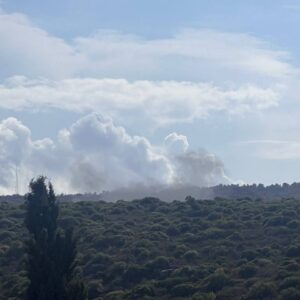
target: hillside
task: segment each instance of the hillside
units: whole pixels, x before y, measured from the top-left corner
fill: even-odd
[[[291,199],[267,201],[246,199],[234,200],[219,199],[211,200],[196,200],[190,197],[184,202],[175,201],[168,203],[152,198],[127,202],[108,203],[104,201],[67,203],[61,203],[60,225],[64,227],[74,226],[80,239],[79,247],[80,252],[79,261],[81,272],[89,287],[89,299],[216,299],[220,300],[249,299],[300,299],[300,200]],[[5,202],[0,202],[0,291],[1,299],[20,299],[26,282],[23,270],[23,242],[26,237],[26,233],[23,223],[24,210],[22,205]]]
[[[158,198],[164,201],[170,202],[174,200],[184,200],[187,195],[189,195],[197,199],[213,199],[217,197],[232,199],[244,198],[248,197],[254,199],[259,198],[265,200],[278,200],[284,198],[300,198],[300,183],[295,183],[289,184],[286,183],[282,184],[274,184],[266,186],[262,184],[242,185],[218,185],[210,187],[201,187],[189,185],[162,185],[148,186],[138,185],[125,188],[121,188],[110,191],[104,191],[101,193],[88,193],[84,194],[80,193],[74,194],[62,194],[57,196],[60,202],[97,201],[101,200],[105,201],[114,202],[118,200],[124,200],[141,199],[147,196]],[[5,201],[19,203],[23,203],[23,196],[17,195],[0,195],[0,202]]]

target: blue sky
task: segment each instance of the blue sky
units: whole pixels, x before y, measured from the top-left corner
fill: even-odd
[[[122,1],[32,1],[3,0],[0,5],[0,37],[2,44],[0,51],[0,134],[2,174],[7,179],[0,181],[0,193],[13,192],[15,168],[19,170],[25,190],[27,179],[40,173],[48,175],[56,181],[59,189],[69,191],[98,191],[137,184],[186,184],[207,185],[238,182],[267,184],[300,181],[299,62],[300,5],[298,1],[170,1]],[[98,138],[97,148],[93,143]],[[119,178],[114,178],[117,171]]]
[[[132,33],[152,38],[168,36],[179,29],[186,27],[197,27],[253,34],[289,50],[291,46],[299,49],[298,32],[297,25],[299,21],[299,1],[267,0],[261,1],[255,0],[246,2],[236,0],[218,1],[188,0],[184,2],[180,1],[154,0],[155,1],[119,0],[105,1],[101,0],[77,1],[46,1],[30,0],[21,2],[17,0],[5,0],[1,6],[8,12],[21,12],[27,15],[37,24],[52,34],[64,38],[71,38],[81,35],[89,35],[100,29],[116,30],[128,33]]]

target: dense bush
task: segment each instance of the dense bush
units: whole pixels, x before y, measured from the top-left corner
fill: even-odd
[[[230,283],[230,281],[229,277],[222,272],[217,271],[217,272],[211,275],[207,278],[204,280],[208,283],[205,284],[205,289],[206,287],[207,291],[217,292],[223,289],[223,287],[224,287]]]
[[[300,290],[292,287],[285,289],[281,291],[280,295],[280,299],[283,300],[299,300],[300,298]]]
[[[254,299],[300,299],[300,237],[299,233],[300,201],[293,199],[267,201],[246,199],[230,200],[219,198],[215,200],[197,200],[189,197],[186,202],[175,201],[166,203],[154,198],[147,198],[130,202],[120,201],[116,203],[92,202],[61,203],[60,225],[64,227],[74,227],[79,237],[79,267],[89,287],[89,299],[108,299],[112,300],[125,299],[154,299],[231,300]],[[23,224],[24,214],[24,206],[19,204],[0,202],[0,299],[20,300],[26,284],[26,277],[24,271],[24,253],[23,242],[26,236]]]
[[[239,274],[241,277],[246,279],[247,278],[253,277],[256,273],[257,271],[257,267],[253,264],[246,264],[242,266],[241,266],[239,270]]]
[[[276,287],[273,283],[267,282],[256,282],[251,288],[248,295],[247,299],[259,300],[266,300],[270,299],[270,300],[275,298],[277,294]]]

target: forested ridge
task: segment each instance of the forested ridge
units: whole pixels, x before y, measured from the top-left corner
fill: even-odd
[[[196,200],[190,196],[184,201],[175,201],[168,203],[155,198],[145,198],[141,200],[109,202],[99,201],[61,202],[58,225],[65,229],[73,227],[79,238],[78,272],[82,275],[89,290],[89,299],[252,299],[300,299],[300,200],[294,199],[268,200],[242,198],[234,200],[219,198],[212,200]],[[21,299],[27,282],[24,266],[24,244],[27,234],[24,224],[25,205],[3,200],[0,204],[0,291],[1,299]]]
[[[170,202],[174,200],[184,200],[187,195],[191,195],[197,199],[213,199],[216,197],[235,199],[249,197],[254,199],[259,198],[266,200],[278,200],[284,198],[300,198],[300,183],[296,182],[291,184],[284,183],[280,184],[265,185],[261,184],[241,185],[234,184],[228,185],[222,185],[222,184],[210,187],[201,187],[188,185],[154,186],[144,186],[118,189],[110,191],[104,191],[101,193],[89,193],[61,194],[57,195],[58,200],[62,202],[77,201],[97,201],[101,200],[114,202],[121,199],[124,200],[141,199],[146,195]],[[24,197],[20,195],[0,195],[0,202],[5,201],[21,203],[24,201]]]

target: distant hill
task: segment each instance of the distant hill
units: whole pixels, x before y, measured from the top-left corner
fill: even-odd
[[[268,200],[272,199],[291,198],[300,198],[300,183],[289,184],[285,183],[283,184],[276,184],[265,186],[263,184],[243,185],[219,185],[211,187],[202,187],[183,185],[175,185],[167,186],[165,185],[147,186],[138,185],[127,188],[122,188],[111,191],[105,191],[101,193],[71,194],[66,194],[58,195],[59,200],[63,202],[92,201],[97,201],[101,200],[110,202],[114,202],[118,200],[124,200],[141,199],[145,197],[155,197],[168,202],[175,200],[184,200],[187,196],[191,196],[197,199],[213,199],[217,197],[232,199],[247,198],[257,199],[258,198]],[[23,196],[17,195],[11,195],[7,196],[0,196],[0,202],[5,201],[19,203],[23,201]]]
[[[300,183],[287,184],[285,183],[281,185],[277,184],[266,186],[262,184],[244,185],[219,185],[211,187],[200,187],[184,185],[168,186],[160,186],[146,187],[140,186],[120,189],[108,192],[102,192],[99,196],[102,200],[109,201],[140,199],[144,197],[149,197],[149,196],[158,198],[164,201],[183,200],[188,196],[191,196],[197,199],[213,199],[217,197],[232,199],[245,198],[250,198],[255,199],[260,198],[265,200],[287,198],[300,198]]]

